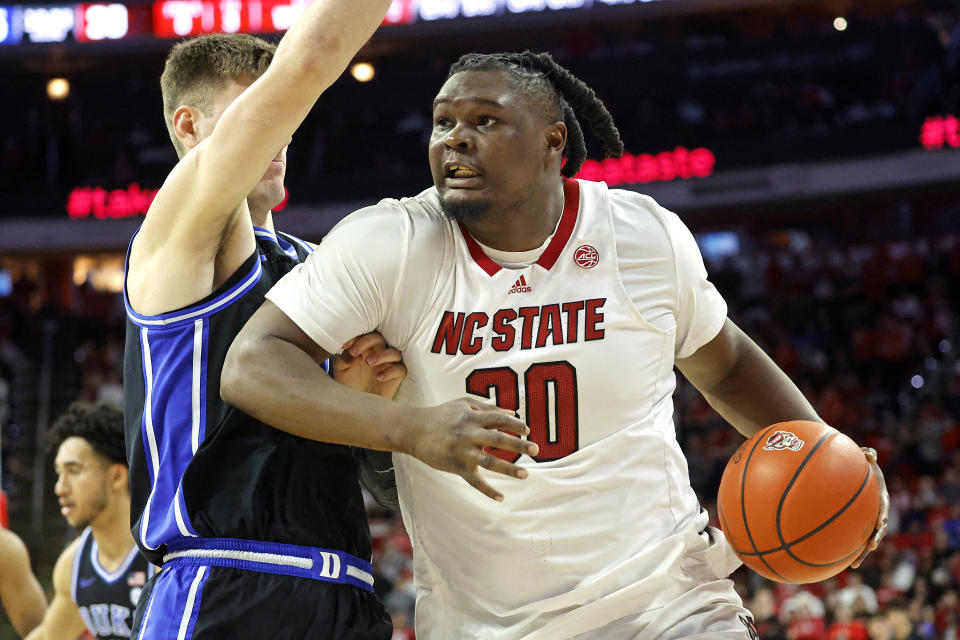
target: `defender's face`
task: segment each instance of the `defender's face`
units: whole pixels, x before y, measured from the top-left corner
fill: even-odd
[[[79,437],[69,437],[59,446],[55,461],[55,471],[58,477],[55,487],[55,492],[59,500],[62,514],[70,525],[76,528],[84,528],[92,522],[107,508],[110,498],[110,479],[108,471],[111,465],[101,456],[95,452],[89,442]]]
[[[539,181],[545,168],[546,147],[544,132],[549,123],[528,101],[511,89],[508,76],[500,71],[460,72],[449,78],[435,98],[433,112],[433,128],[429,146],[429,161],[434,182],[446,207],[454,206],[497,208],[521,201],[528,197],[531,187]]]
[[[248,197],[252,207],[254,202],[266,209],[272,208],[280,203],[284,197],[284,183],[288,143],[279,150],[259,182]],[[209,116],[201,115],[198,125],[200,132],[200,139],[204,139],[212,133],[217,123],[228,106],[252,84],[253,79],[246,79],[239,81],[228,79],[221,90],[217,93],[214,99],[212,114]]]

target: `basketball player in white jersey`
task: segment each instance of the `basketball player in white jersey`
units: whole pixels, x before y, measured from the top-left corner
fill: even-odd
[[[279,282],[233,343],[222,378],[223,395],[256,417],[307,437],[393,451],[403,517],[413,540],[417,603],[416,634],[421,639],[745,639],[757,636],[728,575],[740,563],[697,502],[671,420],[675,365],[744,436],[781,420],[820,418],[785,374],[726,317],[726,304],[708,279],[694,238],[678,218],[646,196],[572,178],[587,154],[577,116],[587,121],[612,156],[623,149],[610,115],[589,88],[544,54],[467,55],[455,64],[434,102],[434,128],[428,152],[435,186],[412,198],[384,201],[342,220],[307,261]],[[377,330],[403,353],[409,373],[394,404],[329,385],[316,363],[342,346],[358,327]],[[502,417],[500,429],[528,437],[527,451],[515,446],[514,437],[478,425],[479,402],[494,403],[523,418]],[[885,533],[885,505],[869,548]],[[283,354],[284,368],[262,366]],[[496,502],[445,471],[456,473]]]

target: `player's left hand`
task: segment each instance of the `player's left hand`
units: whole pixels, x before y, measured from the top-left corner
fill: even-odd
[[[890,501],[883,474],[877,462],[877,453],[875,449],[868,447],[861,447],[878,481],[880,498],[880,508],[874,531],[864,550],[850,566],[854,569],[858,568],[869,553],[877,548],[880,542],[886,534],[889,514]]]
[[[341,355],[332,361],[332,370],[334,378],[340,383],[357,390],[375,394],[391,399],[395,396],[401,383],[406,376],[407,370],[402,360],[402,353],[395,348],[389,347],[381,334],[375,331],[353,338],[344,344]]]

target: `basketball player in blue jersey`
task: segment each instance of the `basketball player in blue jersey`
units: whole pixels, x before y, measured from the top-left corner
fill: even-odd
[[[386,200],[343,219],[309,258],[277,284],[232,345],[222,376],[223,397],[279,428],[324,441],[393,451],[402,512],[414,546],[417,639],[577,640],[746,640],[757,636],[728,575],[740,562],[698,503],[674,429],[672,397],[677,366],[731,425],[746,436],[781,420],[819,418],[797,387],[727,316],[725,302],[709,280],[693,236],[677,216],[641,194],[573,178],[587,154],[579,119],[586,122],[611,156],[624,149],[611,115],[589,87],[545,54],[467,54],[456,63],[434,101],[429,160],[435,186],[409,198]],[[378,331],[402,352],[409,373],[394,403],[365,396],[330,382],[316,362],[340,350],[356,327]],[[498,429],[527,436],[529,442],[487,428],[482,409],[494,403],[525,420],[501,414]],[[887,514],[885,498],[869,549],[883,536]],[[877,475],[875,452],[866,453]]]
[[[372,590],[371,545],[353,451],[349,447],[311,442],[268,426],[220,400],[220,370],[229,344],[273,283],[309,254],[313,246],[274,230],[270,209],[282,201],[287,143],[324,89],[332,83],[384,18],[390,0],[314,0],[276,46],[246,35],[205,36],[176,45],[169,54],[161,80],[166,125],[181,159],[159,191],[128,251],[124,294],[128,318],[124,388],[133,534],[143,554],[163,570],[148,583],[136,612],[132,637],[153,640],[165,638],[284,638],[377,639],[391,637],[390,619]],[[386,348],[381,337],[367,334],[354,343],[363,353],[383,358],[371,367],[363,356],[334,365],[338,382],[391,398],[404,374],[397,350]]]
[[[7,529],[0,527],[0,600],[7,615],[16,630],[21,636],[25,636],[41,622],[46,608],[46,600],[39,584],[31,569],[29,554],[25,545],[18,535]]]
[[[56,451],[55,468],[58,478],[55,488],[64,518],[81,533],[61,554],[54,568],[53,579],[55,594],[41,624],[28,636],[29,640],[53,640],[78,638],[86,629],[93,637],[116,640],[129,638],[134,610],[142,590],[154,569],[138,552],[129,528],[130,498],[124,440],[123,412],[117,407],[76,402],[55,422],[50,432],[51,448]]]

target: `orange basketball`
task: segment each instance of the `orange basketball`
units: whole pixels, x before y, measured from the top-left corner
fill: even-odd
[[[840,572],[858,557],[873,532],[879,511],[879,487],[877,479],[860,448],[847,436],[824,424],[808,421],[790,421],[769,426],[748,439],[734,454],[724,470],[719,489],[718,504],[720,523],[728,541],[746,565],[766,578],[785,583],[807,583],[821,581]]]

